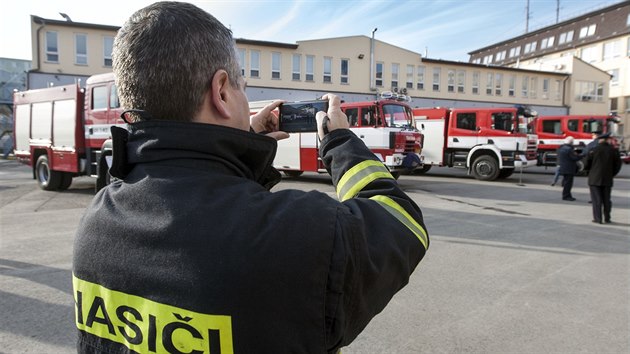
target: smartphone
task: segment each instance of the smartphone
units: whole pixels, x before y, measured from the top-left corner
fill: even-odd
[[[315,100],[313,101],[307,101],[289,102],[281,104],[279,108],[279,130],[284,131],[289,133],[294,132],[317,132],[317,128],[316,115],[318,111],[322,111],[327,112],[328,108],[328,100]]]

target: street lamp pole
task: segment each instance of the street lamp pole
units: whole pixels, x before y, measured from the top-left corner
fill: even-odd
[[[370,49],[370,88],[371,92],[376,90],[374,82],[374,72],[375,68],[374,55],[374,37],[375,33],[377,30],[377,28],[374,28],[372,32],[371,42]]]

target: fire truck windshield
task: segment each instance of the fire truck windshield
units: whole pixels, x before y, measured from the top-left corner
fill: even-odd
[[[384,104],[382,108],[385,120],[387,125],[391,127],[407,127],[411,126],[412,122],[412,114],[411,110],[407,107],[402,105],[388,104]]]

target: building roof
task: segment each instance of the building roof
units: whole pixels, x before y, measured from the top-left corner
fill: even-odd
[[[610,12],[613,10],[630,5],[630,1],[621,1],[619,3],[572,18],[568,19],[564,21],[529,32],[519,36],[513,37],[503,41],[492,44],[467,53],[471,55],[486,51],[492,49],[527,38],[552,30],[566,26],[575,22],[588,19],[601,14]],[[626,32],[630,31],[629,27]],[[617,33],[619,36],[621,33]]]
[[[538,74],[547,74],[557,76],[570,76],[570,73],[563,73],[551,71],[532,70],[530,69],[515,68],[504,66],[492,65],[480,64],[476,64],[468,62],[452,61],[444,60],[440,59],[422,58],[422,62],[429,63],[451,65],[463,66],[475,68],[482,68],[484,69],[495,68],[502,71],[527,72]]]
[[[86,23],[61,20],[46,19],[35,15],[31,15],[32,21],[37,24],[48,25],[57,25],[69,27],[86,28],[97,29],[101,30],[114,31],[118,31],[120,28],[120,26],[103,25],[99,24]]]

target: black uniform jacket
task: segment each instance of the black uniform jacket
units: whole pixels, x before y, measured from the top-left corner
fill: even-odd
[[[272,353],[331,353],[350,343],[408,281],[410,274],[425,254],[429,241],[419,207],[403,193],[389,172],[350,130],[333,130],[321,143],[320,155],[330,171],[340,201],[318,191],[281,190],[273,193],[267,190],[277,172],[271,166],[277,148],[274,138],[215,125],[158,121],[129,124],[130,133],[114,131],[114,145],[120,147],[112,170],[123,177],[98,193],[81,220],[74,246],[73,279],[79,352]]]
[[[572,145],[567,144],[563,144],[558,148],[557,153],[557,157],[559,168],[559,173],[562,174],[575,175],[578,170],[577,160],[578,161],[583,157],[577,153]]]
[[[588,185],[597,186],[613,186],[613,178],[620,171],[622,162],[620,156],[619,151],[607,142],[602,142],[595,147],[586,157],[585,168],[589,170],[588,179]]]

